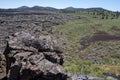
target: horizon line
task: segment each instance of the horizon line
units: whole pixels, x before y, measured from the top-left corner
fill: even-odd
[[[19,8],[25,6],[31,8],[36,6],[41,7],[49,7],[59,9],[63,9],[71,7],[74,8],[81,8],[85,9],[92,8],[101,8],[106,10],[113,11],[118,12],[116,11],[120,12],[119,10],[112,10],[101,7],[78,7],[70,6],[62,8],[60,8],[49,6],[40,6],[38,5],[30,6],[22,5],[24,6],[15,7],[3,8],[0,7],[0,9],[14,9]]]

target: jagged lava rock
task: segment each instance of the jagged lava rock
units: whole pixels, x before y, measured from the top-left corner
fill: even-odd
[[[59,44],[58,46],[56,39],[50,36],[41,36],[38,38],[36,38],[29,33],[25,32],[21,31],[23,32],[18,32],[8,37],[7,42],[6,48],[3,54],[5,55],[6,61],[6,76],[11,80],[34,80],[38,79],[49,80],[66,80],[67,78],[67,77],[64,72],[62,68],[63,60],[62,52],[60,48],[59,50]]]

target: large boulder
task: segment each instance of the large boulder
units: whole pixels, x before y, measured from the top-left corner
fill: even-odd
[[[25,32],[18,32],[14,34],[9,36],[7,40],[6,47],[6,48],[3,54],[5,55],[6,61],[6,75],[9,80],[39,80],[37,79],[44,80],[66,80],[67,77],[66,76],[63,70],[62,65],[64,61],[63,60],[62,52],[57,43],[57,40],[54,40],[56,39],[50,36],[41,36],[38,38],[36,38],[29,33]]]

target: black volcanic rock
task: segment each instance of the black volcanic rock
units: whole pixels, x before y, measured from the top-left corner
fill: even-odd
[[[45,11],[26,11],[28,10],[21,11],[18,9],[13,9],[5,10],[7,9],[2,9],[0,13],[0,52],[0,78],[2,78],[4,77],[6,72],[7,72],[11,73],[8,71],[5,70],[6,60],[4,55],[3,54],[5,50],[6,47],[9,49],[7,49],[8,53],[10,52],[9,51],[13,54],[9,54],[9,56],[10,57],[8,61],[11,60],[14,65],[11,66],[11,71],[15,71],[13,70],[17,68],[18,72],[11,72],[12,74],[7,75],[9,76],[14,74],[18,75],[19,74],[19,67],[21,70],[21,63],[20,64],[16,63],[14,63],[18,60],[15,58],[19,58],[23,61],[20,62],[23,62],[22,64],[24,64],[25,61],[26,63],[26,58],[29,57],[29,62],[31,65],[35,65],[39,60],[41,63],[41,59],[45,60],[46,63],[50,63],[52,65],[57,65],[61,66],[63,63],[64,62],[62,54],[63,52],[61,48],[58,47],[62,46],[57,44],[63,44],[63,41],[60,41],[56,43],[56,38],[52,38],[52,35],[51,37],[53,30],[52,32],[51,26],[60,25],[72,20],[78,19],[80,17],[73,15],[69,15],[61,14],[53,12]],[[15,46],[14,44],[10,44],[8,45],[12,48],[7,47],[6,44],[6,40],[9,39],[8,42],[15,43]],[[32,52],[36,54],[33,56]],[[42,54],[42,56],[40,57],[38,56]],[[32,36],[34,37],[30,38],[32,34]],[[14,49],[13,50],[9,50],[10,49]],[[20,53],[19,55],[16,53]],[[47,7],[48,9],[50,8],[48,7]],[[9,68],[8,65],[7,68]],[[17,38],[17,43],[16,41]],[[46,67],[45,65],[44,67]],[[55,71],[56,72],[56,68]],[[58,74],[54,74],[56,75]],[[12,77],[14,77],[13,75]],[[4,79],[6,79],[5,77]],[[58,46],[55,46],[56,45]]]
[[[5,55],[6,63],[6,71],[5,71],[7,76],[9,80],[35,80],[39,79],[50,80],[67,80],[67,77],[63,70],[63,69],[60,62],[62,60],[63,62],[63,57],[61,55],[54,51],[54,47],[52,47],[57,45],[58,44],[54,44],[55,39],[49,36],[43,36],[38,39],[31,35],[31,34],[24,32],[19,32],[12,35],[8,37],[7,42],[5,50],[3,54]],[[24,43],[24,41],[22,41],[26,39],[31,41],[31,43],[32,44],[28,43]],[[42,51],[39,51],[38,48],[39,47],[42,47]],[[32,43],[34,40],[38,40],[37,41],[36,43]],[[35,47],[33,46],[34,44],[38,47]],[[40,41],[41,43],[38,42]],[[48,49],[47,51],[45,50]],[[36,45],[37,44],[39,45]]]

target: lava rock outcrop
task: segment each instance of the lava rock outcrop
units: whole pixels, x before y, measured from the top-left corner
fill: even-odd
[[[57,45],[57,41],[54,37],[48,36],[41,36],[38,38],[36,38],[29,33],[22,31],[20,32],[18,32],[8,37],[6,43],[7,41],[5,50],[3,54],[5,55],[5,59],[6,73],[6,77],[10,80],[44,80],[66,80],[67,78],[66,74],[64,74],[64,72],[62,68],[63,61],[62,50],[60,49],[58,43]]]

